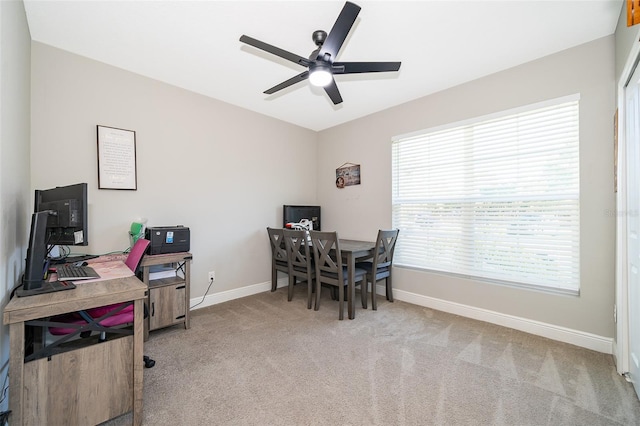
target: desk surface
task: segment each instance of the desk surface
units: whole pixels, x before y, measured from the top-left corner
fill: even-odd
[[[14,297],[6,306],[4,310],[3,321],[5,325],[45,317],[62,314],[71,311],[82,309],[86,309],[145,298],[147,286],[132,275],[127,277],[107,279],[100,281],[78,284],[75,289],[25,297]]]

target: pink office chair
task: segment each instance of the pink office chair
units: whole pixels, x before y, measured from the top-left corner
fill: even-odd
[[[125,262],[129,269],[136,273],[143,257],[151,241],[141,238],[136,241]],[[133,322],[134,317],[132,304],[128,304],[120,310],[99,322],[101,325],[109,327]],[[99,318],[110,312],[114,311],[122,305],[121,303],[90,309],[86,312],[93,318]],[[105,333],[101,332],[101,340],[105,340]]]
[[[133,322],[134,318],[133,304],[121,303],[89,309],[81,313],[77,312],[66,314],[51,318],[52,322],[72,324],[76,325],[75,327],[53,326],[49,327],[49,332],[53,335],[67,335],[79,331],[78,325],[85,325],[93,321],[103,327],[112,327]],[[151,241],[142,238],[137,240],[124,263],[135,273],[136,273],[145,252]],[[81,337],[88,337],[91,333],[91,329],[80,332]],[[100,340],[106,340],[106,332],[101,330]],[[83,317],[83,314],[87,314],[90,318]],[[147,359],[145,359],[145,364],[147,363]]]

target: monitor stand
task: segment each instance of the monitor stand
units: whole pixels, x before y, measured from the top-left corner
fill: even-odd
[[[16,296],[21,297],[30,296],[55,292],[74,289],[77,286],[71,282],[63,281],[52,281],[50,282],[42,282],[41,287],[35,289],[25,290],[22,288],[16,290]]]

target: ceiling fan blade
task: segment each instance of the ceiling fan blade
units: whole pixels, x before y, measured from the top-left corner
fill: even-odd
[[[324,54],[330,54],[330,61],[335,60],[340,49],[357,17],[361,8],[355,4],[350,2],[346,2],[341,12],[318,53],[317,58],[319,60],[327,60]]]
[[[268,94],[272,94],[278,91],[297,83],[302,81],[308,78],[309,72],[305,71],[267,90],[262,93]]]
[[[287,51],[263,42],[255,39],[246,35],[242,35],[239,40],[242,42],[262,50],[303,66],[308,67],[310,61],[308,59]]]
[[[332,65],[332,74],[348,74],[359,73],[382,72],[398,71],[402,62],[334,62]]]
[[[335,79],[332,78],[332,80],[330,84],[324,87],[325,90],[335,105],[342,103],[343,100],[338,89]]]

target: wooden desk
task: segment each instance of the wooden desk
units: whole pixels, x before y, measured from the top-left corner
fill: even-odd
[[[355,319],[355,275],[354,273],[356,261],[371,258],[375,249],[375,242],[353,240],[343,239],[339,239],[340,248],[344,266],[347,266],[348,284],[347,290],[348,292],[348,315],[349,319]],[[375,284],[372,290],[375,291]],[[365,282],[363,286],[368,284]]]
[[[27,297],[14,297],[4,309],[3,322],[10,327],[10,356],[9,371],[10,383],[9,406],[12,411],[10,421],[11,425],[94,425],[133,410],[133,425],[141,425],[143,408],[143,301],[148,287],[134,276],[84,283],[78,283],[76,289]],[[25,363],[25,323],[34,320],[46,319],[51,316],[123,302],[134,302],[134,317],[133,334],[94,344],[81,344],[83,339],[70,350],[31,361]]]

